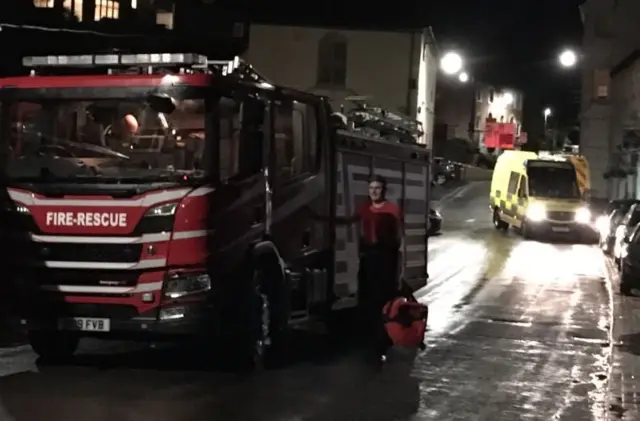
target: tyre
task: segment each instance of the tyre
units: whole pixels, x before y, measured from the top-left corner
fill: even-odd
[[[279,265],[275,262],[264,261],[256,263],[248,280],[242,301],[245,305],[239,307],[236,316],[238,323],[236,332],[232,332],[234,338],[232,347],[228,350],[236,359],[240,369],[253,371],[284,363],[289,336],[288,322],[289,314],[288,308],[289,300],[286,282]]]
[[[627,296],[631,295],[632,291],[631,284],[632,279],[631,281],[629,274],[621,267],[620,274],[620,294],[623,295]]]
[[[500,213],[499,208],[495,207],[494,210],[492,220],[493,220],[493,224],[496,230],[507,231],[509,227],[509,224],[505,222],[500,219]]]
[[[532,235],[531,230],[528,226],[526,220],[523,220],[521,227],[521,233],[523,238],[527,240],[532,239]]]
[[[65,361],[73,357],[79,345],[79,337],[68,332],[41,330],[28,331],[29,343],[34,351],[39,357],[48,362],[60,362]]]

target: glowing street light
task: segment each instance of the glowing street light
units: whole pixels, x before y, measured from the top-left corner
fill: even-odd
[[[574,50],[567,49],[560,53],[558,57],[559,62],[562,67],[567,68],[571,68],[575,66],[577,62],[578,58],[576,52],[572,51]]]
[[[468,73],[464,72],[459,73],[458,78],[461,83],[466,83],[469,81],[469,77]]]
[[[503,94],[503,99],[505,103],[505,105],[512,105],[514,101],[514,97],[512,93],[508,92],[507,92]]]
[[[552,115],[552,111],[551,108],[547,108],[549,107],[545,108],[543,112],[544,118],[544,128],[546,133],[547,127],[548,117]]]
[[[448,52],[441,58],[440,62],[440,66],[443,72],[448,75],[453,75],[458,74],[462,70],[463,64],[463,60],[461,56],[457,53],[453,52]]]

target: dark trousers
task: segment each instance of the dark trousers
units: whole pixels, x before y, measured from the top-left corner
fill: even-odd
[[[359,278],[359,306],[362,332],[369,343],[373,346],[373,350],[379,355],[385,354],[392,343],[385,330],[382,310],[385,304],[398,296],[399,253],[398,249],[393,247],[366,246],[361,248]]]

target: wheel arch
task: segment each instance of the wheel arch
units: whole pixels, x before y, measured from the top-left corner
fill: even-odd
[[[280,253],[275,244],[271,241],[267,240],[263,240],[255,244],[250,248],[249,255],[249,260],[253,266],[258,262],[264,259],[273,259],[274,263],[277,263],[280,271],[281,276],[285,277],[285,263]]]

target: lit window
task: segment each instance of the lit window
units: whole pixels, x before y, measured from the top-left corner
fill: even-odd
[[[132,9],[136,9],[137,7],[137,0],[131,0],[131,7]]]
[[[54,6],[54,0],[34,0],[33,3],[35,7],[40,8],[53,8]]]
[[[95,7],[94,20],[98,21],[104,18],[117,19],[119,16],[119,5],[117,1],[111,0],[95,0]]]
[[[78,19],[80,21],[84,20],[83,19],[83,0],[64,0],[64,3],[63,7],[68,10],[72,12]]]

